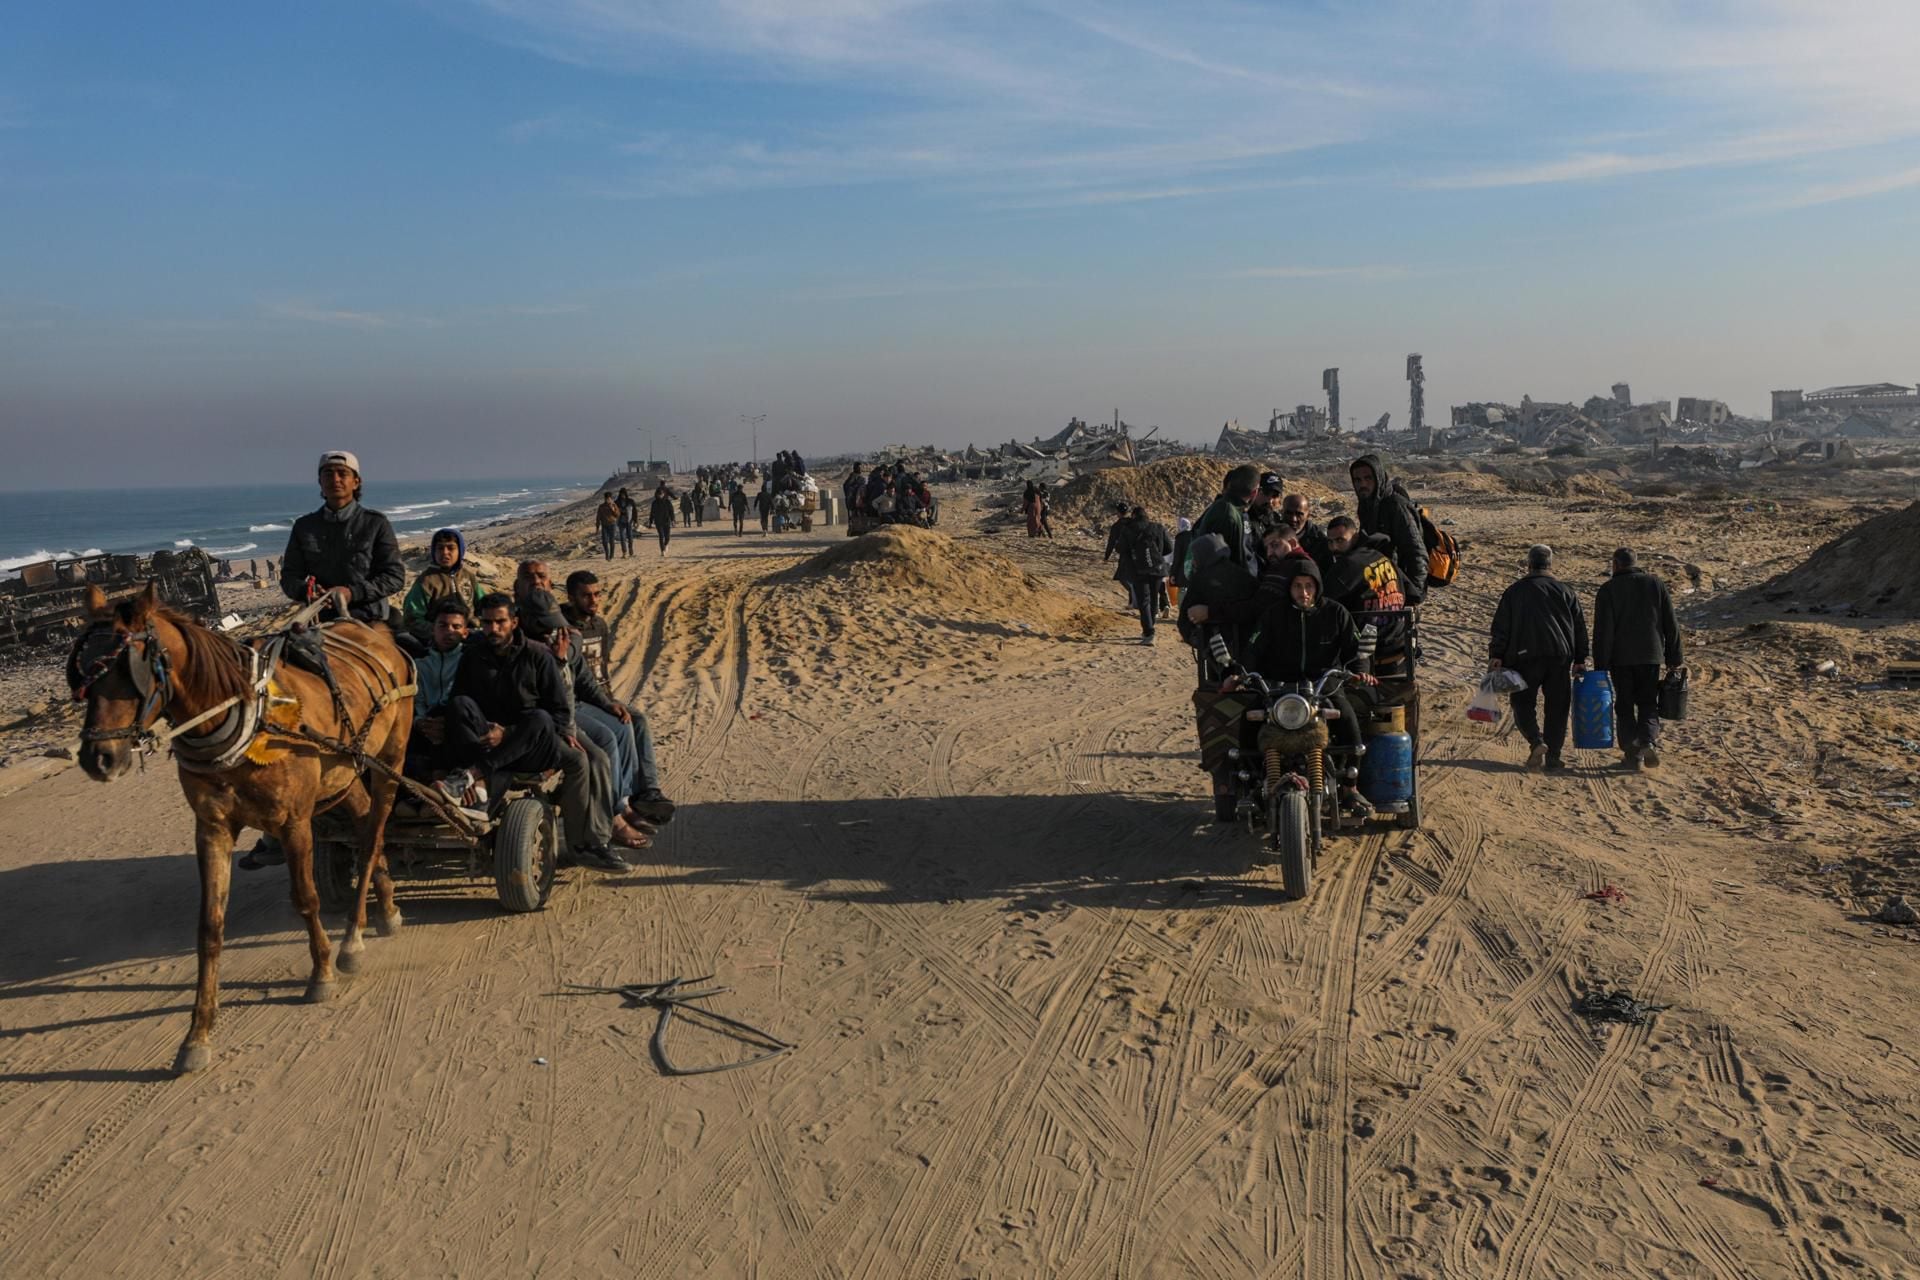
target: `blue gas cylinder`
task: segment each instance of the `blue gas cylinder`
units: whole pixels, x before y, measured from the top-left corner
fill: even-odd
[[[1583,750],[1611,749],[1614,745],[1614,691],[1608,672],[1590,670],[1575,677],[1572,702],[1572,734],[1574,747]]]
[[[1376,807],[1396,811],[1405,807],[1412,797],[1414,785],[1414,753],[1411,736],[1403,731],[1380,734],[1367,740],[1367,751],[1360,764],[1359,787],[1365,798]]]

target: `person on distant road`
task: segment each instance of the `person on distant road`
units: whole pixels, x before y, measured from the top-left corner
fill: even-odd
[[[363,489],[359,460],[346,450],[322,453],[317,471],[324,506],[295,520],[281,564],[280,584],[287,599],[303,604],[328,592],[334,593],[341,612],[362,621],[384,621],[389,613],[387,598],[406,585],[406,572],[390,522],[385,515],[360,505]]]
[[[767,480],[763,480],[760,488],[754,497],[754,508],[758,516],[763,537],[769,533],[774,506],[774,495]]]
[[[620,520],[619,508],[611,491],[604,493],[595,513],[595,524],[605,558],[609,561],[613,560],[618,537],[618,528]]]
[[[1590,646],[1584,614],[1574,591],[1552,575],[1553,550],[1538,543],[1528,551],[1528,574],[1509,586],[1500,599],[1493,619],[1489,647],[1489,667],[1512,669],[1525,679],[1526,686],[1510,695],[1514,719],[1530,749],[1526,767],[1529,771],[1560,770],[1571,705],[1571,674],[1585,668]],[[1546,707],[1544,736],[1537,717],[1537,702],[1544,689]]]
[[[1164,526],[1149,520],[1143,507],[1134,506],[1120,532],[1120,561],[1127,571],[1131,602],[1141,620],[1143,644],[1154,644],[1156,616],[1160,608],[1160,597],[1164,588],[1165,560],[1172,550],[1172,540]]]
[[[728,494],[729,507],[736,536],[744,536],[745,524],[751,501],[743,485],[736,481],[731,484]]]
[[[639,522],[638,506],[627,487],[621,487],[616,497],[616,502],[619,512],[619,540],[625,556],[631,558],[634,553],[634,543],[636,528]]]
[[[1684,661],[1680,631],[1666,583],[1637,565],[1633,550],[1622,546],[1612,554],[1612,576],[1596,592],[1593,627],[1593,658],[1596,669],[1608,671],[1613,684],[1618,742],[1626,769],[1659,765],[1661,665],[1670,676]]]
[[[675,505],[672,491],[666,483],[662,481],[651,503],[647,522],[656,532],[661,556],[665,556],[671,538],[675,521]]]

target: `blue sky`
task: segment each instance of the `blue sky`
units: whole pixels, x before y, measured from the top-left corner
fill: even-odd
[[[1340,365],[1349,416],[1405,415],[1404,354],[1425,353],[1430,406],[1481,398],[1583,398],[1624,377],[1642,398],[1711,394],[1758,414],[1771,387],[1920,377],[1912,314],[1920,204],[1920,5],[1874,0],[1214,4],[865,0],[338,0],[325,4],[43,4],[14,6],[0,54],[0,425],[11,486],[304,475],[318,446],[352,447],[401,476],[578,472],[644,451],[638,427],[689,437],[706,458],[746,454],[741,414],[769,413],[761,444],[816,453],[911,439],[988,443],[1111,412],[1189,439],[1319,396],[1319,369]]]

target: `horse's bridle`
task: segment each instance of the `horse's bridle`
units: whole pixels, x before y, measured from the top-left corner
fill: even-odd
[[[129,679],[142,701],[133,724],[117,729],[83,728],[80,736],[83,744],[132,739],[138,742],[154,738],[153,725],[162,717],[173,692],[170,661],[149,619],[143,632],[115,631],[110,623],[96,622],[78,636],[68,659],[68,678],[74,702],[86,700],[93,685],[124,661]],[[98,648],[100,639],[117,637],[117,642],[99,656],[89,660],[85,657],[89,648]]]

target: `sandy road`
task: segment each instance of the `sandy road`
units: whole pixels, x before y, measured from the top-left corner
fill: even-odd
[[[367,968],[334,1006],[298,1005],[305,964],[280,872],[237,873],[216,1066],[182,1081],[163,1072],[186,1022],[195,888],[187,812],[165,767],[101,788],[73,770],[0,799],[0,1252],[7,1274],[854,1276],[1890,1276],[1913,1273],[1920,1165],[1909,995],[1920,972],[1912,947],[1844,926],[1827,906],[1756,882],[1741,837],[1679,820],[1682,776],[1520,775],[1513,750],[1451,714],[1500,575],[1482,565],[1463,579],[1434,629],[1427,830],[1342,841],[1309,902],[1284,903],[1273,870],[1248,867],[1249,839],[1205,826],[1179,647],[1126,645],[1126,627],[1072,639],[942,623],[935,604],[906,602],[882,626],[847,627],[822,593],[770,588],[765,575],[839,535],[764,543],[712,529],[614,566],[620,681],[650,707],[682,815],[632,877],[568,874],[545,913],[507,919],[484,888],[407,886],[407,931],[370,944]],[[561,987],[711,973],[735,988],[722,1007],[800,1043],[798,1053],[733,1075],[662,1080],[648,1058],[649,1017]],[[1673,1006],[1648,1026],[1595,1031],[1568,1010],[1574,992],[1601,978]],[[986,541],[1064,589],[1106,597],[1098,572],[1070,567],[1084,549],[997,534]],[[681,1030],[675,1054],[712,1061],[737,1047]],[[1586,900],[1603,883],[1626,891],[1624,904]]]

